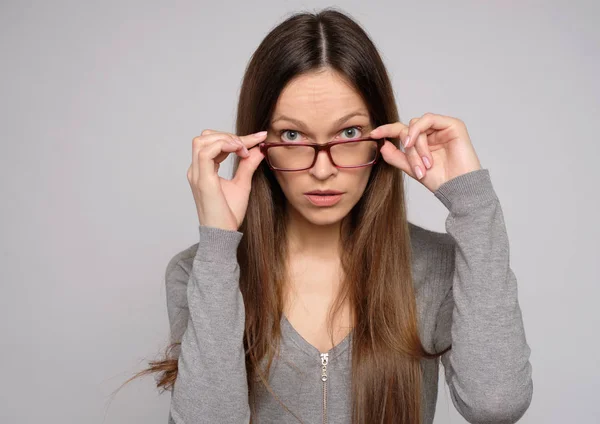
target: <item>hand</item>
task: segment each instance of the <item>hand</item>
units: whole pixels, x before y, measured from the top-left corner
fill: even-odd
[[[408,126],[400,122],[382,125],[374,129],[369,136],[374,138],[399,137],[403,144],[408,140],[403,152],[392,143],[386,140],[380,151],[386,162],[402,170],[434,192],[444,183],[460,175],[476,170],[481,169],[481,165],[473,147],[464,122],[456,118],[426,112],[422,117],[411,119]]]
[[[206,129],[197,137],[193,139],[192,148],[192,163],[188,169],[187,176],[194,198],[200,224],[227,230],[238,230],[246,214],[251,186],[252,175],[264,157],[259,148],[252,148],[266,138],[266,132],[243,136]],[[236,174],[232,180],[224,179],[218,175],[219,164],[232,152],[236,152],[241,159]]]

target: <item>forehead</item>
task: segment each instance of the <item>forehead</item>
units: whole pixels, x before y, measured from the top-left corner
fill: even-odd
[[[285,115],[311,124],[332,122],[351,112],[362,111],[367,117],[359,117],[368,120],[368,110],[361,96],[352,85],[336,72],[329,70],[303,74],[291,80],[283,90],[278,99],[272,119],[276,119],[280,115]]]

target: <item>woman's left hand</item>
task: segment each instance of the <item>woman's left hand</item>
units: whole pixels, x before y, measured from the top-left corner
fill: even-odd
[[[374,138],[399,137],[403,145],[408,139],[408,143],[404,148],[404,152],[399,149],[387,139],[381,149],[381,154],[386,162],[402,170],[434,192],[445,182],[463,174],[476,170],[481,169],[481,165],[473,147],[464,122],[456,118],[426,112],[422,117],[411,119],[408,126],[400,122],[382,125],[374,129],[369,136]]]

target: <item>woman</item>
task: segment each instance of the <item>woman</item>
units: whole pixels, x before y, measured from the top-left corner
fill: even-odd
[[[316,14],[300,13],[285,20],[268,34],[253,55],[244,76],[237,113],[236,134],[207,129],[193,140],[192,162],[187,175],[197,207],[200,242],[175,255],[166,269],[167,300],[172,342],[164,361],[154,362],[142,373],[161,372],[157,386],[172,389],[169,423],[323,422],[340,423],[433,423],[437,395],[439,358],[443,364],[453,403],[466,420],[473,423],[513,423],[523,415],[531,401],[533,384],[515,277],[509,265],[509,246],[502,211],[487,169],[482,169],[462,120],[431,113],[400,123],[388,75],[374,44],[357,23],[339,11],[328,9]],[[422,183],[448,208],[447,233],[436,233],[406,221],[403,172]],[[233,180],[221,179],[217,173],[220,164],[231,152],[236,154]],[[329,190],[339,194],[312,193]]]

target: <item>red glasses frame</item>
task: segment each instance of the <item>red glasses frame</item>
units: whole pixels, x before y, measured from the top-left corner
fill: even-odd
[[[315,164],[319,153],[322,150],[326,151],[331,163],[337,168],[341,168],[345,169],[350,168],[359,168],[374,165],[380,156],[380,151],[385,142],[385,138],[380,138],[362,137],[364,138],[359,138],[344,140],[336,140],[324,144],[310,143],[293,143],[294,146],[307,146],[312,147],[315,151],[314,159],[311,165],[307,167],[299,169],[279,168],[272,165],[268,158],[267,150],[271,147],[284,145],[289,146],[292,142],[264,142],[259,144],[260,151],[265,157],[265,159],[270,169],[280,171],[287,171],[291,172],[300,171],[312,168]],[[337,165],[333,159],[330,150],[331,146],[358,141],[373,141],[377,142],[377,147],[375,157],[370,163],[354,166],[345,166]]]

